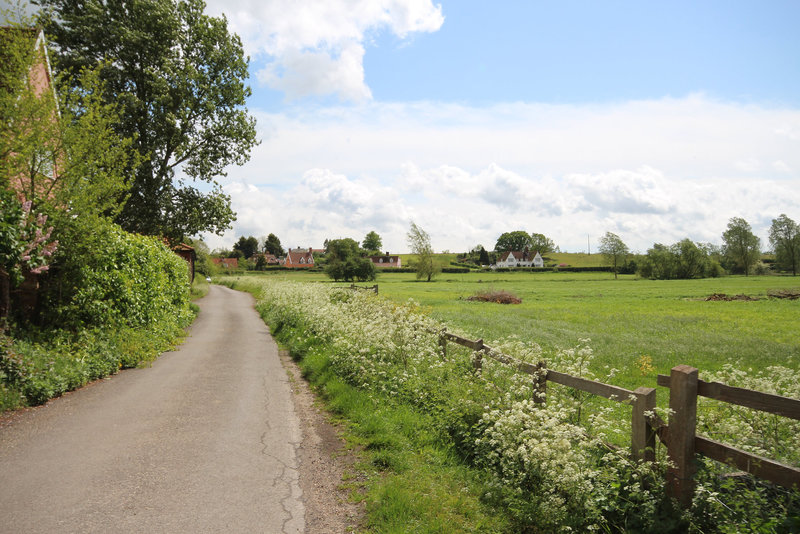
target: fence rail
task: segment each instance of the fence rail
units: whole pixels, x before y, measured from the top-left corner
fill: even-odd
[[[501,353],[484,343],[483,339],[472,340],[441,330],[430,333],[438,334],[443,358],[447,358],[447,343],[452,342],[470,349],[475,353],[473,364],[476,370],[481,370],[483,357],[488,357],[534,377],[534,399],[538,402],[545,402],[546,382],[549,381],[632,406],[631,427],[631,450],[636,459],[652,462],[655,458],[656,437],[666,445],[668,456],[672,464],[667,474],[668,491],[684,506],[689,506],[694,492],[695,455],[699,454],[736,467],[753,475],[788,488],[800,487],[800,469],[771,460],[696,434],[697,395],[795,419],[800,419],[800,400],[780,396],[698,379],[698,370],[684,364],[673,368],[670,375],[658,375],[657,384],[670,390],[669,406],[671,411],[669,425],[655,414],[656,388],[640,387],[634,391],[548,369],[544,361],[532,364]]]
[[[355,284],[351,284],[350,286],[345,288],[355,291],[360,290],[373,291],[377,296],[378,292],[378,284],[376,284],[372,286],[358,286]]]

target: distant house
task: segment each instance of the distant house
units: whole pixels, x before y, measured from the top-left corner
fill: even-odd
[[[401,268],[401,259],[399,255],[392,256],[387,252],[385,255],[369,256],[369,258],[376,267],[381,268]]]
[[[272,254],[266,253],[263,256],[267,265],[279,265],[280,261],[278,257]]]
[[[313,249],[294,249],[289,248],[283,263],[284,267],[297,268],[309,268],[314,267]]]
[[[531,254],[527,247],[522,251],[508,251],[501,254],[496,263],[495,267],[515,268],[520,267],[533,267],[540,268],[544,266],[544,263],[542,258],[538,251],[534,254]]]
[[[196,253],[194,248],[184,243],[181,243],[172,247],[173,252],[187,261],[190,275],[190,283],[194,282]]]
[[[230,269],[237,269],[239,266],[238,262],[238,258],[211,258],[214,264],[223,268]]]

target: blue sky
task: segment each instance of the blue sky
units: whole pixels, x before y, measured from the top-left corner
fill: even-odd
[[[224,237],[206,236],[210,246],[230,246],[238,236],[276,233],[285,246],[319,247],[325,238],[350,237],[360,240],[372,229],[383,235],[385,248],[397,253],[406,251],[405,234],[412,219],[429,232],[436,250],[462,251],[481,243],[490,248],[502,232],[520,229],[547,234],[564,250],[581,251],[608,231],[617,233],[635,250],[644,251],[655,242],[671,243],[684,238],[718,243],[730,217],[745,217],[765,243],[769,221],[784,212],[800,222],[800,31],[800,2],[530,2],[526,1],[332,0],[296,2],[289,0],[211,0],[208,9],[212,14],[225,13],[251,57],[251,111],[257,117],[262,141],[250,162],[221,180],[240,218]]]

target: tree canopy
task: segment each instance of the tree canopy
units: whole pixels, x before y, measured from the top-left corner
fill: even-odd
[[[733,265],[744,273],[745,275],[749,275],[751,269],[760,258],[760,239],[753,232],[748,222],[742,218],[734,217],[729,220],[726,231],[722,234],[723,242],[723,253]]]
[[[527,232],[520,230],[516,231],[502,233],[495,244],[495,252],[521,251],[526,247],[530,248],[532,244],[531,236]]]
[[[264,251],[277,257],[282,256],[286,253],[285,252],[278,237],[274,233],[270,233],[264,240]]]
[[[341,280],[350,281],[355,280],[362,281],[373,280],[376,275],[374,264],[369,258],[364,257],[364,251],[360,249],[358,243],[350,238],[329,240],[327,244],[327,252],[325,271],[327,275],[335,280]]]
[[[619,268],[624,265],[626,257],[629,253],[629,249],[619,236],[611,232],[606,232],[605,236],[600,241],[600,251],[603,255],[605,260],[612,268],[616,279],[618,275]]]
[[[369,231],[371,232],[367,233],[362,243],[363,249],[369,252],[380,253],[382,246],[382,240],[379,234],[374,231]]]
[[[425,278],[429,283],[438,273],[440,268],[434,259],[434,253],[431,244],[429,234],[412,221],[407,237],[407,241],[412,252],[417,256],[416,271],[417,279]]]
[[[121,119],[114,125],[118,135],[135,140],[133,147],[145,160],[137,167],[129,165],[130,195],[117,220],[126,230],[175,238],[207,231],[222,233],[235,217],[228,198],[215,180],[230,164],[244,164],[256,142],[255,122],[244,107],[250,89],[244,83],[248,76],[248,60],[244,57],[240,38],[228,31],[226,18],[205,16],[203,0],[89,0],[82,2],[67,0],[36,0],[41,9],[39,20],[57,45],[54,58],[57,71],[72,75],[73,87],[77,87],[83,69],[92,68],[104,61],[100,74],[104,84],[103,97],[107,103],[118,103]],[[211,184],[210,192],[194,187],[191,183],[198,180]]]
[[[257,238],[250,236],[246,238],[242,235],[237,242],[232,248],[241,252],[243,257],[247,259],[251,257],[257,253],[259,249],[259,244]]]
[[[498,239],[495,248],[495,252],[518,251],[522,251],[526,247],[531,251],[537,251],[541,254],[545,254],[556,250],[556,245],[551,239],[540,233],[533,233],[529,234],[522,230],[503,233]]]
[[[639,262],[638,271],[642,277],[657,279],[687,279],[718,276],[722,274],[722,269],[720,265],[711,255],[711,251],[707,245],[697,244],[687,238],[668,247],[662,244],[656,243]]]
[[[793,275],[797,275],[798,266],[800,265],[800,226],[785,214],[781,214],[777,219],[773,219],[769,234],[770,243],[775,253],[777,262],[780,267],[791,271]]]
[[[542,234],[538,233],[531,233],[531,238],[530,251],[537,251],[543,255],[551,252],[555,252],[557,247],[553,241],[549,238]]]

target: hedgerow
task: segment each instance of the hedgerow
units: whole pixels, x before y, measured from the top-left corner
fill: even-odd
[[[493,489],[483,497],[512,512],[521,531],[536,532],[599,531],[652,531],[667,532],[735,530],[750,521],[741,513],[748,510],[751,517],[770,517],[776,525],[788,524],[797,513],[800,497],[797,492],[785,492],[781,501],[750,498],[766,486],[755,481],[752,490],[720,493],[723,479],[715,475],[721,467],[709,464],[700,476],[695,508],[682,513],[664,493],[665,458],[650,464],[634,462],[627,450],[610,446],[611,442],[624,442],[629,422],[621,422],[611,406],[586,408],[586,394],[557,386],[549,386],[546,405],[533,402],[532,378],[486,358],[479,373],[473,369],[470,352],[450,344],[445,359],[438,344],[438,334],[444,327],[412,300],[401,305],[369,295],[323,285],[249,279],[241,283],[257,295],[258,309],[274,331],[293,352],[324,351],[332,371],[345,381],[383,399],[410,404],[434,416],[435,429],[462,459],[491,474]],[[549,367],[575,375],[609,382],[615,371],[607,368],[606,376],[596,377],[590,370],[593,354],[587,340],[582,340],[576,347],[546,355],[537,345],[510,338],[490,342],[498,351],[532,363],[545,358]]]
[[[13,337],[0,334],[0,410],[41,403],[94,380],[153,359],[170,347],[193,317],[190,302],[187,264],[157,239],[128,233],[109,222],[100,221],[92,232],[68,242],[71,246],[63,247],[56,258],[54,272],[43,284],[40,296],[40,323],[47,326],[23,325],[13,329]]]

